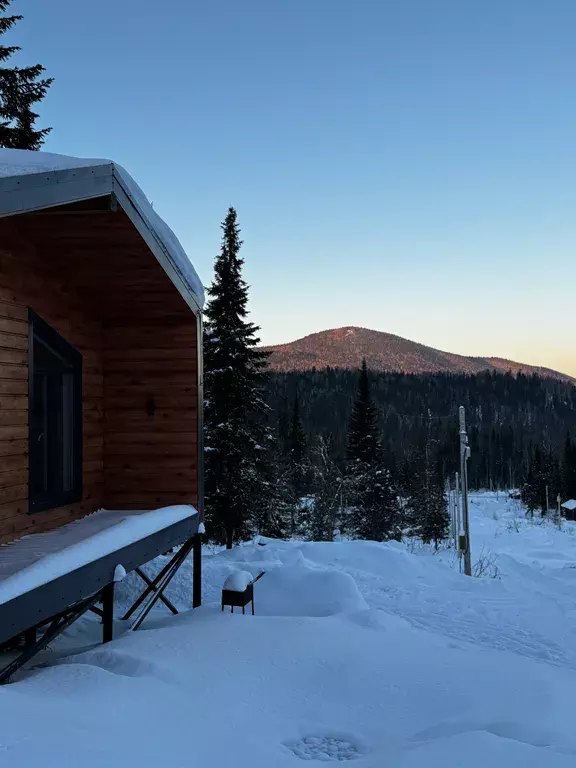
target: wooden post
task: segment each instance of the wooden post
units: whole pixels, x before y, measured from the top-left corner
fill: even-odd
[[[472,576],[470,534],[468,494],[467,462],[469,455],[468,439],[466,429],[465,410],[462,405],[459,409],[460,441],[460,477],[462,493],[462,514],[465,538],[464,561],[464,573],[469,576]]]
[[[202,535],[198,534],[194,539],[193,552],[193,608],[197,608],[201,606],[202,600]]]
[[[113,640],[113,629],[114,607],[114,590],[115,584],[112,582],[102,589],[102,602],[103,616],[102,620],[103,626],[103,644]]]

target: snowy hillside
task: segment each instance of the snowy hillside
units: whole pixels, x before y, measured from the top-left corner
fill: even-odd
[[[482,558],[494,578],[470,579],[460,575],[452,553],[370,542],[294,543],[267,541],[205,556],[205,608],[173,618],[160,608],[139,632],[125,635],[112,644],[70,656],[62,645],[56,665],[28,673],[19,683],[0,689],[0,762],[15,768],[41,766],[209,768],[298,768],[300,761],[350,762],[359,768],[500,768],[562,768],[576,765],[576,743],[572,707],[576,682],[576,526],[567,523],[560,532],[551,525],[526,522],[517,502],[488,494],[472,497],[472,559]],[[221,613],[218,605],[222,583],[235,570],[267,573],[256,585],[256,616]],[[91,628],[87,622],[65,639],[67,649],[88,642]],[[177,603],[188,599],[189,570],[168,594]],[[128,605],[137,585],[130,578],[121,584],[120,601]]]

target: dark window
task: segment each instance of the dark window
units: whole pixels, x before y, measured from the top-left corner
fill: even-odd
[[[82,495],[82,355],[51,327],[30,310],[29,317],[30,334],[29,340],[29,509],[33,512],[59,507],[79,500]]]

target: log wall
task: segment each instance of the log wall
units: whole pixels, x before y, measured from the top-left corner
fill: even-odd
[[[44,272],[39,255],[26,240],[16,236],[3,219],[0,223],[0,356],[0,545],[28,533],[46,531],[84,515],[103,505],[104,492],[103,451],[104,437],[103,408],[102,323],[87,315],[80,301],[57,280]],[[83,395],[84,437],[83,500],[72,505],[28,515],[28,306],[32,308],[83,354]]]
[[[197,453],[197,349],[195,317],[123,211],[64,215],[60,210],[53,215],[29,214],[0,220],[0,545],[28,533],[51,529],[102,507],[148,509],[178,503],[198,503]],[[83,354],[84,491],[81,503],[28,515],[28,306],[33,309]]]
[[[197,504],[197,444],[196,329],[191,312],[187,319],[168,327],[157,325],[134,326],[126,323],[116,329],[108,329],[105,334],[105,370],[104,389],[106,422],[105,445],[106,487],[107,506],[114,508],[148,508],[180,503]]]

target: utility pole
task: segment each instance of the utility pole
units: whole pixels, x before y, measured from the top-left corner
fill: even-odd
[[[462,500],[462,513],[464,533],[464,573],[470,577],[472,574],[470,536],[468,490],[467,461],[470,455],[470,451],[466,429],[465,408],[460,405],[459,412],[460,457],[460,469]]]
[[[561,501],[561,496],[559,493],[557,496],[557,524],[559,529],[563,528],[562,527]]]
[[[546,514],[548,517],[549,509],[549,487],[550,486],[546,485]]]
[[[454,536],[454,526],[453,501],[453,494],[450,481],[448,477],[445,484],[445,493],[448,500],[448,508],[450,516],[450,538],[452,539]]]
[[[458,473],[455,474],[455,485],[453,497],[452,513],[453,517],[453,536],[455,548],[459,555],[461,554],[459,551],[459,535],[461,530],[460,509],[459,484]]]
[[[459,473],[455,472],[455,483],[454,506],[453,512],[454,518],[454,532],[455,546],[460,559],[462,555],[462,549],[460,546],[461,520],[460,509],[460,490]]]

